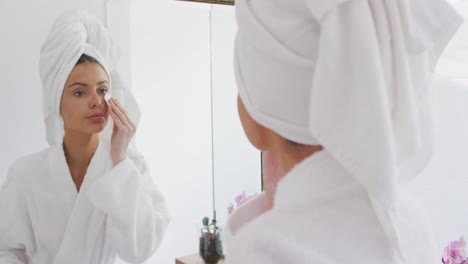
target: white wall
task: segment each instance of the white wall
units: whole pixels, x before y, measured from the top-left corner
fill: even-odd
[[[462,235],[468,236],[468,211],[466,207],[468,200],[467,190],[468,182],[468,156],[466,152],[468,148],[468,78],[464,80],[446,79],[438,79],[434,92],[434,106],[435,136],[436,140],[433,159],[423,173],[411,183],[411,187],[426,207],[433,224],[437,241],[441,255],[443,249],[449,242],[457,239]]]
[[[466,207],[468,203],[467,187],[468,183],[468,156],[467,152],[468,146],[468,24],[466,23],[454,38],[443,55],[437,68],[437,77],[434,89],[434,102],[435,144],[434,155],[430,163],[423,173],[411,184],[412,188],[426,206],[434,227],[441,254],[443,249],[449,242],[457,239],[462,235],[468,236],[468,211]],[[468,19],[468,1],[464,0],[455,1],[458,10]]]
[[[132,9],[132,71],[134,91],[141,105],[143,115],[139,132],[138,143],[150,166],[156,181],[166,196],[172,215],[172,220],[162,246],[149,263],[174,263],[176,257],[198,252],[198,233],[203,216],[211,216],[212,208],[210,102],[209,50],[207,5],[170,1],[139,0],[134,2]]]

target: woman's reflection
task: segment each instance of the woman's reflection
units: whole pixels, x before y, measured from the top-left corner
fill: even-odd
[[[169,219],[164,198],[150,177],[144,158],[138,152],[132,139],[140,116],[139,108],[129,89],[123,85],[118,72],[114,70],[119,58],[119,53],[107,31],[96,18],[82,11],[68,11],[58,18],[42,48],[40,59],[40,70],[44,93],[44,118],[50,147],[40,152],[17,160],[11,167],[6,181],[0,193],[0,263],[112,263],[117,256],[131,263],[145,261],[154,253],[160,244]],[[106,97],[111,91],[112,99]]]

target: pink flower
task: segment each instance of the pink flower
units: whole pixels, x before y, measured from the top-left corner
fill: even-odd
[[[228,209],[227,207],[228,210],[228,213],[231,214],[234,210],[234,208],[232,204],[231,203],[229,207],[228,205]]]
[[[257,194],[252,195],[250,196],[246,196],[245,192],[241,192],[243,193],[235,197],[236,206],[239,207],[256,196]],[[231,204],[230,204],[227,209],[229,214],[231,214],[234,210],[234,206]]]
[[[442,263],[447,264],[461,264],[467,262],[467,258],[465,248],[466,247],[466,243],[463,236],[462,235],[458,241],[452,241],[444,250],[444,254],[442,258]]]
[[[256,196],[256,194],[251,196],[247,196],[246,197],[245,192],[241,192],[243,193],[239,195],[235,198],[236,204],[237,202],[237,207],[238,207],[250,200],[254,197]]]

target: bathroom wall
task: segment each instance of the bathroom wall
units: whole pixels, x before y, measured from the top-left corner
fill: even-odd
[[[410,186],[426,206],[436,232],[437,240],[441,249],[451,241],[457,239],[462,235],[468,236],[468,210],[464,210],[468,203],[467,187],[468,183],[468,156],[466,152],[468,147],[468,25],[466,21],[462,28],[452,40],[442,56],[436,70],[436,79],[433,96],[434,108],[435,138],[434,155],[429,165],[419,177]],[[463,16],[468,20],[468,1],[463,0],[452,1]]]

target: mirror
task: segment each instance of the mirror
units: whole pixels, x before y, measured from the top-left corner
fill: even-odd
[[[234,0],[178,0],[181,1],[195,2],[206,3],[214,4],[229,5],[234,5]]]

